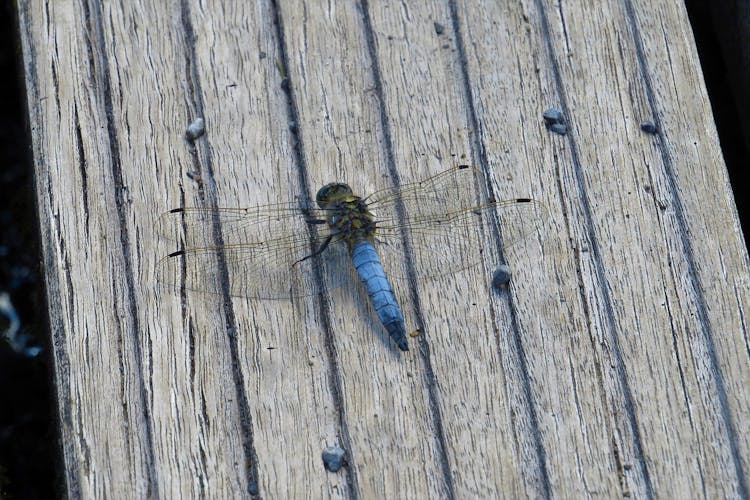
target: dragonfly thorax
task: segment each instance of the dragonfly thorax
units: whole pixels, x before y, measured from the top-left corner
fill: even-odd
[[[351,189],[347,184],[339,183],[331,183],[321,187],[316,196],[316,201],[321,208],[327,211],[327,222],[335,234],[342,235],[351,248],[356,242],[365,239],[372,239],[375,232],[375,222],[373,214],[369,211],[366,204],[361,197],[354,195]]]

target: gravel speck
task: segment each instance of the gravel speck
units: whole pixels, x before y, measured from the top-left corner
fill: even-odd
[[[560,135],[566,135],[567,131],[568,130],[566,125],[562,123],[554,123],[550,125],[549,124],[548,129],[553,132]]]
[[[205,123],[203,118],[199,117],[194,120],[186,129],[186,136],[191,142],[202,136],[205,132]]]
[[[556,123],[563,124],[565,123],[562,111],[556,108],[551,108],[543,111],[543,119],[547,125],[551,125]]]
[[[649,134],[655,134],[659,131],[658,130],[656,126],[652,121],[648,120],[641,122],[640,126],[641,130]]]
[[[493,275],[492,286],[497,289],[501,288],[509,282],[512,276],[512,271],[510,267],[505,264],[500,264],[496,269]]]
[[[336,472],[342,467],[346,465],[345,450],[337,446],[325,448],[322,453],[322,457],[325,468],[329,471]]]

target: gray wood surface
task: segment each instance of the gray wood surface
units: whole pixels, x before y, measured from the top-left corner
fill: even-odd
[[[484,2],[465,0],[406,3],[379,1],[54,2],[18,0],[54,356],[65,485],[67,497],[237,498],[257,493],[263,497],[462,498],[488,497],[639,498],[747,497],[750,453],[750,365],[745,313],[750,307],[750,268],[684,7],[670,0],[641,0]],[[409,353],[397,351],[356,285],[290,301],[267,301],[165,290],[154,281],[158,261],[176,247],[159,234],[159,214],[177,206],[249,206],[310,196],[324,183],[341,179],[363,193],[420,179],[461,163],[471,163],[487,175],[478,197],[531,197],[546,203],[550,217],[527,239],[503,250],[489,224],[473,251],[483,264],[456,275],[393,282],[411,332]],[[320,453],[326,446],[341,446],[348,452],[348,466],[335,473],[325,471]],[[514,269],[511,286],[500,293],[491,292],[491,272],[502,258]],[[567,136],[546,130],[541,112],[558,106],[567,119]],[[205,119],[207,133],[192,144],[183,132],[197,116]],[[656,136],[639,130],[644,119],[657,124]],[[390,269],[405,268],[409,260],[384,263]]]

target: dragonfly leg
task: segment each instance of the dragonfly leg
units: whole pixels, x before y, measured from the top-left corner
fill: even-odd
[[[334,235],[330,234],[326,239],[320,246],[319,248],[314,251],[310,254],[298,260],[292,264],[292,268],[293,267],[302,262],[306,260],[321,254],[324,250],[328,247],[332,240]]]
[[[306,218],[305,221],[308,224],[315,225],[324,224],[328,222],[324,219],[310,218]]]

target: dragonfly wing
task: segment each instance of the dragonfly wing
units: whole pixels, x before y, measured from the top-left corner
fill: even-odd
[[[396,208],[398,203],[402,204],[407,214],[426,213],[436,213],[449,207],[449,210],[458,210],[476,205],[477,181],[483,179],[481,171],[468,165],[460,165],[446,170],[423,180],[377,191],[370,195],[365,200],[370,208],[378,215],[395,215]]]
[[[405,250],[402,234],[406,234],[410,242],[416,272],[422,277],[433,277],[451,273],[474,266],[480,261],[482,249],[491,235],[488,230],[495,223],[500,229],[503,248],[507,250],[532,233],[543,228],[547,219],[547,209],[543,203],[528,199],[520,199],[483,203],[477,193],[484,193],[484,175],[476,168],[466,165],[448,169],[424,180],[376,192],[367,198],[371,210],[375,215],[377,228],[378,248],[385,261],[392,259],[403,261]],[[402,278],[405,274],[403,266],[395,265],[393,275]]]
[[[325,212],[302,204],[281,203],[277,204],[243,208],[197,207],[187,207],[170,210],[159,217],[157,224],[159,234],[170,240],[180,242],[187,247],[201,247],[219,243],[218,238],[221,237],[221,243],[258,243],[294,234],[308,220],[326,220]]]
[[[285,299],[319,294],[321,284],[330,289],[338,287],[351,276],[347,246],[344,241],[332,240],[321,254],[306,258],[313,253],[312,247],[319,248],[320,236],[312,239],[306,231],[302,234],[258,243],[243,243],[198,247],[189,247],[165,257],[158,263],[156,280],[162,287],[178,293],[187,290],[220,295],[227,293],[232,296],[260,299]]]
[[[314,281],[319,274],[327,287],[334,288],[344,281],[341,262],[345,262],[346,246],[335,242],[325,221],[326,212],[289,203],[243,208],[193,207],[176,209],[161,215],[157,230],[168,239],[179,242],[182,249],[161,260],[157,268],[157,281],[164,288],[178,292],[186,290],[261,299],[279,299],[317,294],[319,282]],[[327,241],[331,244],[316,258],[308,258],[316,249],[320,249]]]
[[[498,225],[503,251],[507,251],[534,233],[543,231],[548,215],[547,207],[539,201],[527,199],[518,199],[489,203],[460,210],[434,213],[409,214],[403,222],[391,219],[379,221],[377,227],[378,249],[385,261],[398,260],[405,250],[403,235],[407,236],[412,250],[413,262],[417,275],[421,277],[436,277],[457,272],[477,265],[481,259],[483,249],[494,235],[489,229],[494,224]],[[394,277],[406,277],[406,270],[393,265]]]

